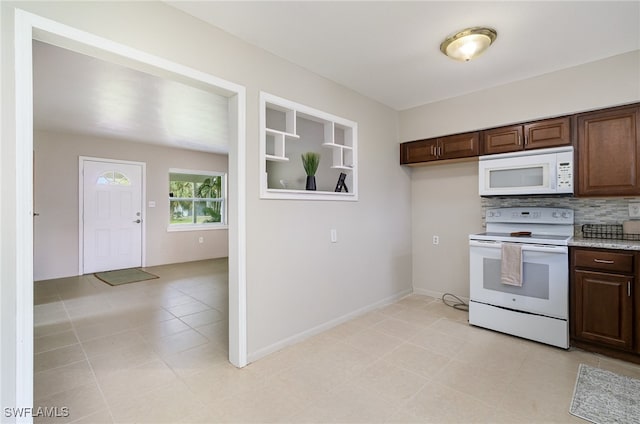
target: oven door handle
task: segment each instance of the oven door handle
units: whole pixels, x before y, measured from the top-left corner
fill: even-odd
[[[547,253],[568,254],[568,247],[566,246],[540,245],[538,244],[522,244],[522,251],[542,252]],[[472,240],[468,242],[470,247],[500,248],[502,247],[502,242],[496,241],[480,241]]]
[[[568,246],[549,246],[543,245],[523,245],[523,251],[527,251],[542,252],[548,253],[567,254],[568,252]]]
[[[501,247],[501,242],[495,241],[482,241],[470,240],[469,242],[469,246],[472,247],[480,247],[497,248]]]

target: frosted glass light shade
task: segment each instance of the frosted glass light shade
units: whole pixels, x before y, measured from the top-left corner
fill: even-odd
[[[493,42],[497,38],[497,33],[494,29],[481,27],[474,27],[459,32],[443,41],[440,46],[440,50],[446,55],[456,60],[463,61],[468,61],[482,54]]]

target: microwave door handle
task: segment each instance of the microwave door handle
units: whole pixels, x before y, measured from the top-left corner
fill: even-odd
[[[553,169],[549,169],[549,185],[550,189],[555,191],[556,190],[557,170],[557,165],[554,160],[553,167]]]

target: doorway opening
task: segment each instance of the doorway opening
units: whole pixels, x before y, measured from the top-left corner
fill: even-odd
[[[28,407],[33,404],[33,200],[33,110],[32,71],[33,61],[32,42],[37,40],[113,62],[224,95],[229,101],[229,190],[231,194],[229,204],[229,360],[239,368],[247,364],[246,325],[246,277],[245,212],[246,193],[245,170],[245,88],[238,85],[199,71],[62,24],[16,9],[15,18],[15,56],[16,114],[16,211],[16,263],[20,265],[16,271],[16,364],[15,381],[16,405]]]

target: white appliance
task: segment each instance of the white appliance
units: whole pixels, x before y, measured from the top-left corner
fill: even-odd
[[[573,174],[574,155],[572,146],[553,148],[483,156],[479,157],[479,195],[484,196],[546,194],[570,194],[574,193]]]
[[[504,208],[488,209],[486,216],[486,233],[469,235],[470,257],[470,286],[469,323],[478,326],[564,348],[569,348],[568,305],[569,284],[568,261],[568,242],[573,234],[574,215],[571,209],[529,207],[531,208]],[[522,287],[503,284],[501,278],[502,243],[517,243],[522,249]]]

